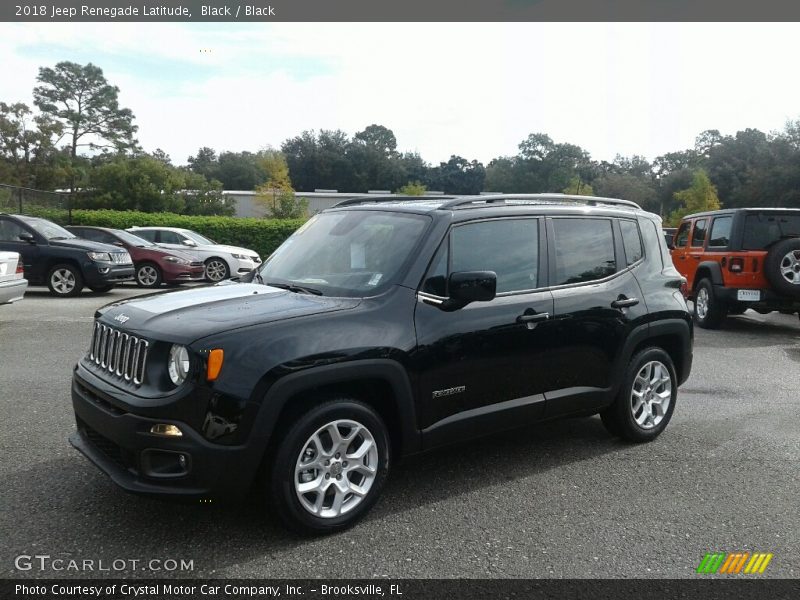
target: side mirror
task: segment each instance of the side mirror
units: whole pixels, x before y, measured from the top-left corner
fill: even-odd
[[[33,244],[35,243],[35,239],[33,235],[31,233],[27,232],[22,232],[24,233],[19,234],[18,238],[23,241]]]
[[[182,242],[183,245],[190,247],[195,247],[198,245],[192,240],[188,239],[184,239]]]
[[[455,310],[463,307],[472,302],[489,301],[495,299],[497,279],[496,273],[491,271],[467,271],[452,273],[448,280],[449,299],[444,304],[443,308],[450,310]]]

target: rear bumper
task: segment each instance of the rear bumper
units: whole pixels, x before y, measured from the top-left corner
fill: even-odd
[[[800,311],[800,297],[796,298],[778,294],[770,289],[760,289],[761,301],[739,301],[737,298],[737,293],[740,288],[725,287],[715,284],[714,289],[715,296],[719,299],[728,304],[737,304],[758,310],[771,311]]]
[[[78,430],[68,437],[71,445],[81,452],[116,484],[130,493],[189,499],[241,497],[249,490],[255,470],[246,466],[253,463],[251,450],[244,446],[224,446],[211,443],[185,423],[177,420],[143,417],[120,409],[103,397],[102,393],[74,374],[71,395]],[[157,423],[173,424],[181,429],[183,435],[179,437],[168,437],[150,433],[151,427]]]
[[[25,279],[14,279],[8,281],[0,282],[0,305],[12,303],[22,299],[28,287],[28,281]]]

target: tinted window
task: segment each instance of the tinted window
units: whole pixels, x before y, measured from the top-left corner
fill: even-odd
[[[611,221],[607,219],[563,219],[553,219],[553,226],[555,233],[555,280],[554,285],[571,284],[600,279],[614,274],[617,270],[614,248],[614,240]]]
[[[446,239],[437,252],[433,260],[423,283],[422,291],[434,295],[443,297],[447,296],[446,282],[447,278],[448,258],[448,240]]]
[[[687,221],[682,223],[678,231],[675,242],[675,247],[684,247],[687,245],[688,239],[689,230],[691,225],[691,221]]]
[[[538,284],[538,221],[534,219],[502,219],[469,224],[453,228],[451,235],[451,272],[488,270],[497,273],[497,293],[535,289]]]
[[[105,242],[105,240],[101,234],[103,233],[97,230],[87,229],[79,229],[71,229],[71,232],[80,238],[92,241],[101,242]]]
[[[625,253],[628,266],[640,260],[643,255],[643,250],[638,225],[635,221],[625,220],[620,220],[620,225]]]
[[[695,222],[695,225],[692,233],[691,244],[692,247],[699,247],[703,246],[706,238],[707,228],[707,221],[704,219],[700,219]]]
[[[48,240],[69,239],[74,238],[74,235],[62,227],[44,219],[28,217],[20,217],[25,223],[27,225],[35,230],[35,231]]]
[[[152,230],[134,230],[133,235],[140,237],[151,242],[155,242],[156,238],[156,231]]]
[[[709,241],[709,246],[718,247],[724,247],[729,246],[732,221],[732,217],[729,216],[725,217],[719,217],[714,220],[712,225],[711,234]]]
[[[0,222],[0,241],[13,242],[21,242],[19,235],[23,233],[30,233],[19,225],[9,220],[2,219]]]
[[[163,243],[174,244],[181,244],[185,238],[177,233],[172,231],[162,230],[158,232],[159,234],[159,242]]]
[[[746,216],[743,244],[744,249],[763,249],[784,237],[793,236],[800,236],[800,215],[759,213]]]

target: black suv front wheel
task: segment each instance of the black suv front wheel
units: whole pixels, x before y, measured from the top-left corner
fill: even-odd
[[[84,283],[82,275],[80,271],[76,266],[69,264],[58,264],[51,268],[47,276],[47,284],[50,292],[58,296],[67,297],[72,297],[78,295],[82,291]]]
[[[676,402],[678,385],[675,368],[671,357],[662,348],[651,347],[638,352],[631,360],[627,368],[623,384],[614,403],[601,413],[602,420],[609,432],[631,442],[646,442],[655,439],[666,427],[672,416]]]
[[[380,416],[369,406],[356,400],[345,398],[336,398],[315,407],[298,418],[285,437],[281,440],[275,453],[268,482],[270,499],[282,522],[291,529],[302,534],[332,533],[349,527],[367,512],[377,500],[387,477],[389,469],[389,440],[386,428]]]

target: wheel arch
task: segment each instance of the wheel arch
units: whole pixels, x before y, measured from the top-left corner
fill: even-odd
[[[616,372],[618,383],[622,380],[626,368],[632,358],[640,351],[648,347],[658,347],[664,350],[671,358],[676,370],[678,385],[683,384],[690,375],[693,357],[692,345],[693,337],[693,329],[691,323],[678,317],[656,321],[639,327],[631,332],[626,341]],[[613,392],[616,395],[618,388]]]
[[[417,427],[415,405],[411,384],[403,367],[397,362],[387,359],[370,359],[354,361],[342,364],[321,366],[288,375],[271,385],[264,395],[251,435],[263,442],[260,452],[260,463],[273,450],[281,431],[299,415],[333,395],[347,396],[365,403],[377,412],[386,424],[394,454],[399,456],[416,452],[421,448],[421,435]]]
[[[713,285],[724,285],[722,270],[718,262],[710,261],[704,261],[699,263],[695,273],[693,285],[693,293],[702,279],[710,279]]]

